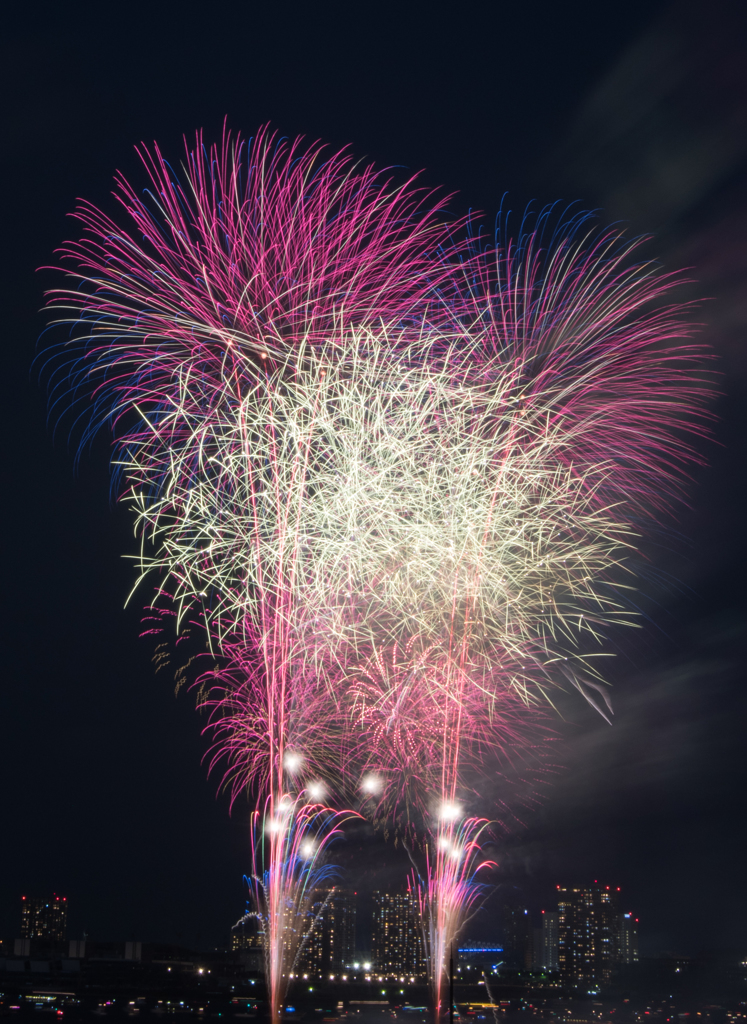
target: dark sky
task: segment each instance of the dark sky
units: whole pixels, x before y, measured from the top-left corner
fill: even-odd
[[[128,517],[110,504],[106,445],[102,440],[74,471],[73,452],[45,424],[45,396],[29,369],[43,322],[38,312],[46,279],[35,272],[72,229],[65,217],[79,195],[106,204],[114,169],[137,173],[132,146],[155,138],[179,160],[181,134],[201,127],[216,136],[224,118],[247,134],[269,119],[278,130],[351,145],[356,155],[425,172],[424,182],[459,191],[453,209],[480,208],[492,218],[506,190],[518,209],[528,201],[574,200],[657,236],[654,248],[667,266],[694,266],[693,294],[711,299],[700,311],[722,375],[715,443],[704,446],[710,465],[694,474],[690,501],[661,546],[650,549],[651,574],[642,584],[646,627],[624,641],[613,672],[616,724],[608,726],[574,701],[561,728],[564,766],[538,811],[498,851],[498,884],[520,886],[534,909],[550,905],[554,885],[599,880],[622,888],[625,907],[638,913],[645,951],[729,948],[747,954],[746,808],[744,646],[747,249],[747,27],[744,4],[715,0],[684,2],[569,0],[341,3],[258,2],[29,3],[5,11],[0,52],[3,157],[4,463],[4,667],[0,697],[0,936],[18,934],[20,894],[63,893],[71,900],[71,934],[215,944],[242,910],[248,807],[229,811],[200,762],[205,745],[189,695],[174,697],[172,680],[152,671],[152,646],[138,639],[139,609],[122,609],[133,576],[122,555],[134,549]],[[348,879],[363,889],[401,879],[406,866],[391,848],[363,832],[351,836],[339,857],[359,870]],[[475,934],[491,935],[492,913],[474,922]]]

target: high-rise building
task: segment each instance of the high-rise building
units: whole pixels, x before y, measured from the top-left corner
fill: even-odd
[[[558,886],[558,959],[561,976],[566,984],[590,992],[596,992],[602,986],[608,983],[617,958],[618,915],[616,905],[616,892],[595,883],[592,887],[567,889]]]
[[[542,910],[541,926],[534,930],[535,941],[534,946],[534,970],[546,972],[557,972],[559,968],[558,954],[559,950],[559,914],[555,912],[549,912]]]
[[[231,931],[230,946],[231,952],[242,952],[250,950],[263,950],[262,935],[246,933],[243,930],[235,929]]]
[[[66,934],[67,916],[67,898],[54,895],[51,899],[22,897],[21,937],[25,939],[43,939],[56,942],[63,942]]]
[[[503,960],[505,969],[519,971],[532,969],[534,962],[534,952],[533,933],[530,913],[519,893],[511,892],[506,898],[502,908]]]
[[[621,964],[630,964],[638,961],[638,920],[631,912],[619,914],[618,924],[617,961]]]
[[[238,955],[238,959],[244,968],[253,972],[264,973],[264,958],[263,935],[259,932],[257,919],[246,915],[231,929],[230,944],[231,952]]]
[[[375,971],[386,977],[423,977],[426,973],[426,962],[421,918],[417,898],[413,893],[388,893],[377,891],[373,893],[374,906],[372,950]]]
[[[352,891],[335,887],[330,889],[320,889],[316,891],[310,914],[313,927],[307,936],[298,959],[297,971],[319,975],[337,974],[351,964],[355,954],[356,894]]]

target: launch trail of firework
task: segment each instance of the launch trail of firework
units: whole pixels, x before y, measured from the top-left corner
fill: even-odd
[[[451,378],[474,390],[467,404],[480,428],[461,431],[465,445],[433,444],[445,476],[413,516],[442,540],[430,570],[443,569],[440,629],[425,629],[428,587],[411,603],[418,613],[399,619],[406,631],[390,651],[375,644],[379,629],[373,629],[367,669],[351,690],[370,776],[379,782],[371,798],[397,804],[420,790],[421,798],[461,813],[456,796],[469,761],[512,737],[510,702],[506,700],[507,681],[527,701],[552,694],[545,680],[567,680],[605,717],[611,710],[600,673],[590,669],[588,639],[602,647],[608,628],[627,620],[623,568],[632,584],[638,536],[680,495],[685,465],[696,457],[687,437],[704,433],[706,396],[697,347],[677,341],[690,333],[681,307],[661,303],[677,280],[635,260],[636,247],[614,234],[576,240],[571,230],[543,251],[542,226],[513,243],[480,254],[470,266],[465,318],[469,345],[455,347]],[[428,877],[431,972],[437,1016],[443,1009],[442,987],[446,951],[460,927],[471,892],[444,870],[449,861],[436,855]],[[486,566],[500,568],[503,578],[515,584],[500,604],[485,595]],[[473,526],[473,552],[453,528],[459,521]],[[451,399],[443,420],[452,427],[459,421],[459,402]],[[460,469],[449,464],[450,451],[470,452]],[[527,616],[525,628],[516,628],[517,612],[506,614],[514,601]],[[492,530],[509,541],[499,553],[491,543]],[[475,516],[477,490],[488,513]],[[493,629],[497,618],[508,627],[500,639]],[[384,748],[394,755],[376,765],[376,754]],[[549,574],[540,584],[525,570]],[[441,496],[448,496],[442,511],[433,513]],[[592,599],[584,610],[578,605],[581,596]],[[501,399],[491,408],[484,395]],[[485,467],[497,467],[492,483]],[[526,574],[511,575],[518,562]],[[492,734],[481,743],[481,727]],[[579,577],[590,589],[580,594]],[[459,488],[465,477],[473,489]]]
[[[454,803],[444,803],[438,810],[438,825],[431,830],[431,843],[426,852],[425,878],[413,871],[413,883],[417,893],[420,913],[430,960],[430,973],[435,1019],[439,1022],[448,1009],[444,995],[448,967],[456,940],[470,910],[486,891],[478,878],[479,873],[497,867],[494,862],[480,859],[480,837],[489,824],[486,819],[464,818],[460,807]]]
[[[253,894],[254,915],[260,923],[271,1016],[277,1017],[298,959],[317,922],[312,910],[315,890],[331,880],[335,872],[326,861],[327,846],[340,834],[340,826],[351,816],[350,812],[337,812],[322,804],[304,802],[314,794],[305,791],[299,796],[285,795],[277,802],[269,796],[263,813],[253,811],[251,847],[253,871],[248,881]]]

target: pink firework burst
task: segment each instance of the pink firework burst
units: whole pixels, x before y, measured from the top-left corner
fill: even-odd
[[[599,507],[622,506],[621,518],[636,522],[672,509],[683,496],[689,466],[704,460],[694,443],[709,435],[709,403],[712,390],[708,347],[690,340],[698,327],[692,321],[693,303],[679,301],[674,293],[690,282],[680,271],[666,271],[654,259],[643,257],[648,238],[627,239],[620,229],[596,230],[587,212],[556,218],[552,207],[533,217],[527,214],[516,237],[509,235],[508,218],[502,218],[496,244],[474,243],[475,255],[464,263],[461,301],[453,307],[468,339],[460,371],[504,387],[508,378],[512,384],[506,400],[514,409],[510,442],[516,445],[544,444],[555,435],[563,435],[565,452],[556,452],[558,464],[585,478]]]
[[[452,231],[445,218],[445,201],[409,181],[397,186],[384,172],[356,164],[346,150],[327,156],[322,145],[286,140],[264,127],[249,143],[226,131],[220,145],[207,145],[199,132],[192,147],[186,143],[183,166],[176,172],[156,145],[137,149],[150,183],[143,193],[120,174],[115,178],[115,195],[124,215],[119,222],[84,200],[72,216],[83,226],[83,237],[61,248],[62,269],[75,280],[74,286],[50,291],[47,308],[60,322],[74,325],[74,340],[65,344],[59,401],[65,406],[72,397],[94,398],[93,430],[103,421],[117,422],[135,404],[146,414],[169,408],[174,378],[184,372],[200,379],[200,401],[218,403],[225,399],[227,381],[233,381],[238,394],[269,360],[283,361],[301,345],[313,347],[349,329],[443,319],[449,315],[441,294],[453,288]]]

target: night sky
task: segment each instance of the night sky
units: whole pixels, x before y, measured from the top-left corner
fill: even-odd
[[[128,517],[110,501],[106,437],[74,467],[76,446],[46,424],[45,393],[30,368],[44,322],[38,311],[52,276],[34,272],[75,229],[65,216],[80,195],[107,206],[114,169],[138,176],[132,145],[154,139],[178,163],[183,132],[217,137],[224,119],[247,135],[269,120],[280,132],[351,145],[355,155],[425,173],[423,183],[456,191],[454,213],[479,208],[491,221],[506,191],[512,207],[571,199],[657,238],[652,248],[667,267],[693,266],[691,296],[707,298],[698,315],[720,371],[714,442],[702,445],[710,465],[694,472],[689,505],[646,552],[649,567],[639,596],[645,627],[621,639],[612,671],[615,724],[610,728],[579,701],[568,701],[559,727],[558,770],[541,804],[497,851],[499,892],[472,926],[474,936],[492,936],[495,904],[508,886],[518,886],[532,908],[550,907],[554,886],[599,881],[622,888],[623,903],[640,917],[643,952],[729,949],[747,956],[745,615],[745,392],[747,385],[747,5],[718,0],[595,2],[340,2],[86,3],[27,2],[4,12],[2,54],[4,394],[4,637],[0,717],[0,936],[18,935],[21,896],[57,892],[70,898],[70,936],[171,941],[205,948],[223,941],[243,907],[249,805],[230,810],[200,761],[206,745],[188,692],[175,697],[171,674],[153,672],[153,644],[139,640],[139,605],[123,608],[134,574],[123,556],[136,550]],[[349,883],[364,890],[401,881],[407,866],[400,850],[360,828],[339,851]]]

